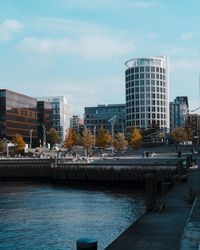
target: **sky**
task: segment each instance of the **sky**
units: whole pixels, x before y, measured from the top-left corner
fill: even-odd
[[[125,103],[125,85],[124,76],[126,67],[123,63],[132,58],[166,55],[169,59],[169,100],[173,101],[176,96],[189,96],[189,110],[198,108],[200,104],[199,76],[200,72],[200,0],[194,0],[71,0],[1,0],[0,6],[1,10],[0,15],[0,88],[6,88],[32,97],[55,95],[67,97],[68,101],[73,107],[74,114],[84,115],[84,107],[104,104]]]

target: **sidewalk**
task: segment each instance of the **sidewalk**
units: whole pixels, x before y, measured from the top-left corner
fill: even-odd
[[[159,213],[147,213],[142,216],[137,222],[132,225],[121,235],[112,243],[105,249],[108,250],[173,250],[180,250],[180,244],[185,225],[190,214],[191,209],[191,205],[187,202],[185,198],[187,194],[188,190],[189,183],[178,183],[169,191],[165,197],[165,208],[163,212]],[[190,175],[193,177],[194,173],[193,171]]]

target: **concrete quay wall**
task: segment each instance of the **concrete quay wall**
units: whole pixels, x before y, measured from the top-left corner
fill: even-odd
[[[128,186],[145,187],[145,178],[146,174],[152,173],[156,174],[156,179],[159,185],[164,182],[173,182],[174,178],[178,173],[177,162],[172,160],[169,165],[169,160],[165,161],[159,159],[158,162],[154,159],[148,163],[146,160],[143,165],[141,159],[135,161],[127,160],[111,160],[89,163],[80,162],[76,163],[69,162],[67,163],[62,160],[38,159],[0,159],[0,180],[8,180],[29,179],[38,181],[41,180],[47,180],[55,183],[72,184],[88,184],[94,186],[102,185],[115,186]]]

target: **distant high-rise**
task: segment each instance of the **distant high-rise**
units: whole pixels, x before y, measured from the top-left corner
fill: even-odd
[[[166,57],[151,57],[147,58],[137,58],[129,60],[124,64],[128,67],[125,72],[126,94],[126,123],[127,131],[128,133],[133,125],[139,128],[146,128],[151,127],[152,124],[158,124],[160,128],[169,128],[169,111],[168,90],[169,86],[168,81],[168,62]]]
[[[188,113],[189,107],[188,101],[188,97],[186,96],[179,96],[175,98],[174,102],[170,102],[170,130],[173,130],[174,128],[181,127],[185,127]]]

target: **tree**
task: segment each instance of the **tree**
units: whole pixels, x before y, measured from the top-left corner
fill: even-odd
[[[12,139],[13,144],[15,144],[14,151],[15,154],[23,154],[24,152],[25,147],[25,143],[23,137],[21,135],[17,134],[13,137],[13,141]]]
[[[3,139],[0,139],[0,152],[2,152],[6,151],[6,144]]]
[[[73,134],[73,129],[69,128],[68,131],[67,135],[64,142],[64,147],[68,149],[70,152],[71,150],[75,144],[75,142]]]
[[[172,140],[174,141],[176,147],[176,151],[177,153],[178,145],[178,144],[183,142],[187,140],[187,134],[184,128],[180,127],[173,129],[171,133]]]
[[[187,126],[186,125],[185,130],[187,136],[187,140],[190,141],[194,141],[193,132],[192,128]]]
[[[73,131],[72,130],[73,134],[74,145],[77,146],[79,145],[80,147],[82,144],[81,135],[78,131],[74,130]]]
[[[122,150],[127,149],[128,143],[126,139],[125,138],[124,133],[120,133],[121,132],[117,133],[117,134],[114,139],[113,145],[114,147],[118,152]]]
[[[51,128],[48,133],[48,138],[50,143],[51,149],[53,145],[61,142],[60,141],[59,135],[55,128]]]
[[[87,154],[88,156],[90,152],[91,154],[91,148],[93,147],[94,141],[94,136],[92,135],[90,130],[86,128],[83,130],[83,132],[82,141],[83,145],[87,152]]]
[[[105,148],[110,145],[111,141],[111,137],[109,133],[102,127],[101,127],[98,132],[98,134],[96,138],[96,145],[101,148],[103,148],[101,149]]]
[[[140,146],[141,148],[142,140],[142,135],[141,135],[139,130],[135,127],[133,127],[132,130],[130,141],[129,143],[131,147],[137,150]]]

